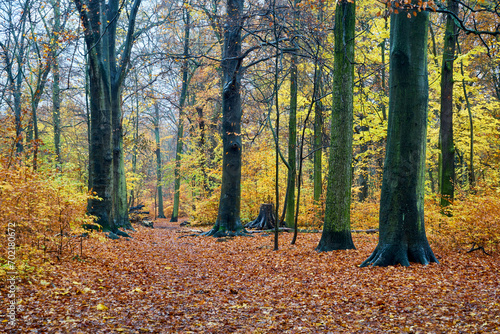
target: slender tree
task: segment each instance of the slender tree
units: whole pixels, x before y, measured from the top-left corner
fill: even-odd
[[[296,161],[297,139],[297,109],[298,87],[298,72],[297,68],[298,58],[295,53],[291,55],[290,70],[290,106],[288,132],[288,165],[291,167],[288,169],[286,211],[285,219],[287,227],[292,228],[294,227],[295,196],[296,182],[296,167],[297,163]],[[298,14],[297,1],[293,1],[293,10],[294,30],[298,29]]]
[[[410,9],[391,14],[390,39],[390,69],[389,73],[390,91],[388,133],[381,196],[379,223],[379,242],[373,253],[361,266],[384,266],[400,264],[406,266],[413,262],[425,264],[437,261],[427,241],[424,223],[424,180],[425,170],[428,90],[427,55],[427,45],[429,12]]]
[[[156,165],[157,185],[158,211],[157,218],[166,218],[164,212],[163,200],[162,185],[162,164],[160,144],[160,122],[159,103],[156,101],[154,105],[155,112],[153,120],[154,120],[154,130],[156,149],[155,151],[156,155],[156,159],[157,167]]]
[[[5,27],[3,28],[6,33],[0,42],[0,46],[3,60],[5,64],[5,71],[7,79],[7,89],[12,95],[8,100],[11,108],[14,112],[15,132],[16,132],[15,141],[15,145],[17,154],[21,154],[24,149],[24,131],[22,115],[22,85],[26,60],[27,44],[27,25],[31,4],[31,0],[25,0],[17,6],[14,1],[10,1],[2,8]]]
[[[355,1],[342,0],[337,3],[335,14],[335,25],[334,30],[335,40],[333,98],[329,168],[324,225],[321,239],[316,249],[320,251],[326,251],[355,248],[351,237],[350,218],[352,167],[353,112],[354,62],[355,14]]]
[[[178,222],[178,217],[180,201],[180,185],[181,177],[180,173],[181,161],[181,157],[183,146],[184,124],[184,107],[188,92],[188,74],[189,70],[188,65],[189,48],[190,30],[190,13],[187,7],[187,1],[184,1],[183,12],[185,28],[184,31],[184,52],[183,50],[184,59],[182,67],[182,83],[179,104],[179,115],[177,132],[176,155],[175,159],[174,182],[174,200],[172,214],[170,221],[173,222]]]
[[[62,165],[60,144],[61,140],[61,129],[60,108],[61,104],[60,93],[60,82],[59,59],[58,55],[59,51],[58,44],[59,35],[61,31],[61,23],[60,0],[52,0],[51,2],[54,14],[53,33],[53,37],[54,41],[51,48],[52,74],[53,78],[52,83],[52,108],[53,130],[54,147],[56,158],[56,168],[61,169]]]
[[[441,99],[440,122],[440,136],[439,140],[441,152],[440,163],[440,182],[441,206],[446,206],[452,203],[454,196],[455,168],[455,152],[453,134],[453,90],[454,82],[453,77],[455,50],[458,27],[457,27],[451,14],[448,14],[446,20],[446,27],[444,41],[441,80]],[[454,14],[458,14],[458,3],[454,0],[448,0],[448,10]]]

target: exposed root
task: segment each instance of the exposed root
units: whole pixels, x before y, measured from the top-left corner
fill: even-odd
[[[429,245],[423,245],[419,244],[411,246],[400,244],[389,244],[381,245],[379,244],[369,258],[362,263],[359,267],[374,266],[392,266],[396,265],[409,266],[411,262],[418,263],[426,265],[433,262],[438,263],[439,262],[434,255]]]
[[[483,253],[489,256],[491,256],[491,254],[487,253],[484,248],[483,246],[478,246],[476,245],[478,244],[474,243],[469,251],[466,252],[469,253],[479,250],[482,250]]]

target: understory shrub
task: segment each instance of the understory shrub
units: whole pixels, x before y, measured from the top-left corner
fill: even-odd
[[[0,163],[0,231],[2,232],[0,258],[0,275],[5,274],[6,269],[11,269],[14,261],[17,271],[21,274],[39,269],[41,264],[48,258],[61,258],[79,254],[83,236],[82,224],[93,222],[91,217],[86,215],[87,194],[82,192],[83,186],[65,177],[61,173],[44,171],[38,172],[27,166],[21,165],[8,166],[4,163]]]

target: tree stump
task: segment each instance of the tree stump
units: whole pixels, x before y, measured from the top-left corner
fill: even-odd
[[[261,204],[259,213],[258,217],[254,220],[246,224],[244,228],[263,230],[274,229],[276,220],[274,209],[274,204],[270,203],[271,204]]]

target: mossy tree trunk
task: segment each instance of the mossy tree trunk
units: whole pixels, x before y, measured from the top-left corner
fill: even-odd
[[[454,196],[455,168],[455,152],[453,134],[453,89],[454,85],[453,78],[453,74],[457,27],[451,15],[447,15],[444,41],[441,80],[441,102],[440,125],[440,146],[441,150],[440,169],[440,182],[441,206],[446,206],[452,203]],[[448,0],[448,10],[456,14],[458,11],[458,3],[453,0]]]
[[[437,261],[427,241],[424,224],[424,178],[425,172],[428,88],[427,58],[428,12],[411,12],[401,11],[401,14],[391,14],[390,41],[390,70],[389,74],[390,90],[388,134],[381,195],[379,222],[379,242],[372,255],[360,265],[384,266],[400,264],[407,267],[412,262],[426,264]]]
[[[125,40],[123,45],[117,46],[117,23],[122,9],[118,0],[104,0],[94,1],[74,0],[85,32],[84,36],[88,52],[89,66],[91,117],[90,115],[90,137],[89,160],[90,167],[89,186],[101,199],[89,199],[88,212],[97,217],[97,222],[106,230],[116,231],[120,227],[131,227],[128,217],[126,195],[127,197],[123,157],[121,96],[123,83],[129,69],[130,54],[134,40],[138,37],[134,32],[136,17],[141,0],[134,0],[128,13],[128,21]]]
[[[221,64],[223,72],[222,111],[223,115],[222,124],[223,157],[221,193],[217,219],[214,226],[206,235],[220,236],[242,233],[243,227],[240,218],[241,184],[241,158],[242,150],[241,127],[241,114],[242,116],[240,90],[242,73],[241,32],[243,21],[243,0],[227,0],[227,14],[224,29],[224,43],[223,58]]]
[[[335,39],[333,97],[331,136],[328,179],[324,225],[322,235],[316,250],[321,251],[326,251],[355,248],[351,237],[350,220],[350,214],[352,171],[353,110],[354,58],[355,20],[355,2],[343,0],[338,2],[336,8],[334,33]]]

